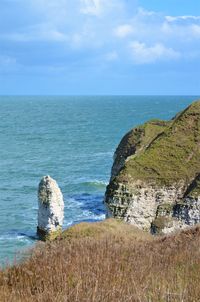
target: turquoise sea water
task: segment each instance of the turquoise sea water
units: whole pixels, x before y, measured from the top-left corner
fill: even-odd
[[[35,235],[37,223],[37,187],[42,176],[49,174],[57,181],[63,192],[65,201],[65,227],[81,221],[96,221],[104,219],[105,213],[102,203],[104,192],[109,179],[113,153],[122,136],[131,128],[147,120],[154,118],[169,119],[199,96],[153,97],[122,96],[96,97],[13,97],[0,97],[0,264],[4,264],[6,260],[13,261],[17,251],[22,251],[36,242]]]

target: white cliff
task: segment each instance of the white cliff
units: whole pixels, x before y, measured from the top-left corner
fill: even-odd
[[[38,194],[38,229],[37,227],[39,237],[44,240],[49,239],[53,239],[61,232],[63,223],[64,215],[64,205],[63,196],[61,191],[56,181],[49,176],[44,176],[41,181],[39,185]]]

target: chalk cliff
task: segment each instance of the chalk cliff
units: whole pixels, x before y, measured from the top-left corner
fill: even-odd
[[[38,225],[37,232],[41,240],[51,240],[57,237],[61,233],[64,216],[64,205],[63,196],[61,191],[56,181],[49,176],[44,176],[41,181],[39,185],[38,194]]]
[[[107,207],[107,215],[119,218],[142,229],[150,231],[153,233],[168,233],[178,229],[193,225],[200,222],[200,101],[196,101],[170,121],[153,120],[135,128],[125,135],[118,147],[115,153],[110,182],[107,188],[105,196],[105,203]]]

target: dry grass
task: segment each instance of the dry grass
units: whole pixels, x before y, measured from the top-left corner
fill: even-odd
[[[154,238],[132,227],[112,220],[101,223],[95,224],[82,224],[74,227],[64,233],[62,238],[53,242],[38,247],[31,259],[20,265],[12,267],[0,272],[0,301],[13,302],[17,301],[30,302],[44,301],[49,302],[93,302],[125,302],[132,301],[145,302],[184,301],[191,302],[200,301],[200,226],[169,237]]]

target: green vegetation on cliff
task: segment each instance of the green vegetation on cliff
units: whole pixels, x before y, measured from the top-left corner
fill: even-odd
[[[170,122],[163,127],[163,131],[157,136],[155,137],[154,133],[149,130],[149,134],[148,147],[144,149],[135,156],[130,156],[116,179],[117,182],[124,181],[127,179],[138,180],[160,185],[173,185],[180,182],[187,184],[191,182],[199,173],[200,155],[200,101],[196,101],[185,110],[179,114]],[[142,142],[144,147],[145,142]]]
[[[133,129],[124,136],[119,145],[116,151],[116,154],[121,154],[125,158],[133,154],[140,152],[149,146],[153,139],[155,139],[158,135],[164,131],[169,123],[164,121],[158,120],[152,120],[148,122]]]
[[[152,120],[148,122],[135,128],[128,132],[122,139],[115,153],[115,157],[113,166],[112,170],[112,174],[111,178],[112,178],[118,174],[120,170],[124,165],[126,159],[130,156],[135,156],[139,154],[145,150],[153,140],[161,134],[166,128],[170,123],[168,122],[163,121],[159,120]]]

